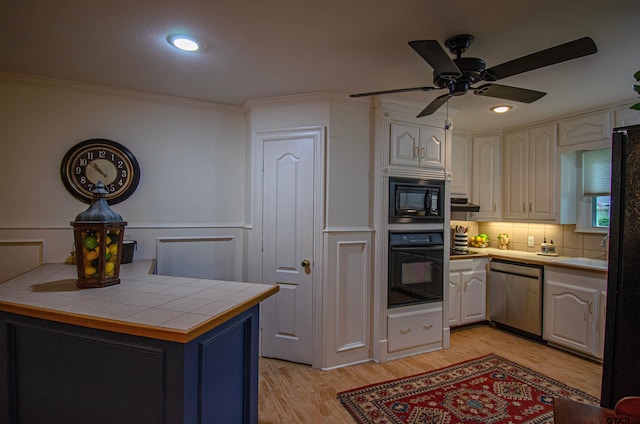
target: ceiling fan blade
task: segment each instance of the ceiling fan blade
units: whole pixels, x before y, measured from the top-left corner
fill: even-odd
[[[486,69],[482,80],[493,81],[540,68],[570,60],[596,53],[597,49],[595,42],[589,36],[579,39],[544,50]]]
[[[418,118],[430,115],[437,111],[440,107],[446,103],[452,96],[450,93],[448,93],[438,97],[432,101],[429,105],[418,114],[417,117]]]
[[[485,84],[474,89],[474,94],[503,99],[526,103],[531,103],[546,95],[546,93],[538,91],[502,85],[496,84]]]
[[[387,94],[415,91],[430,91],[438,88],[436,87],[412,87],[414,88],[395,89],[391,90],[387,90],[372,92],[354,94],[348,95],[353,98],[371,96]]]
[[[445,79],[450,80],[456,79],[462,75],[461,71],[442,47],[436,40],[419,40],[415,41],[410,41],[409,44],[434,70],[439,76]]]

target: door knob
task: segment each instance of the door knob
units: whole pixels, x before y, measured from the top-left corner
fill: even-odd
[[[310,274],[311,271],[310,266],[311,264],[310,260],[306,259],[305,259],[301,262],[301,266],[304,267],[305,271],[306,274]]]

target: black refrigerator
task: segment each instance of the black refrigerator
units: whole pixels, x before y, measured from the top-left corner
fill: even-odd
[[[612,146],[610,231],[609,248],[605,341],[601,395],[601,406],[613,408],[618,400],[625,396],[640,395],[640,125],[613,129]]]

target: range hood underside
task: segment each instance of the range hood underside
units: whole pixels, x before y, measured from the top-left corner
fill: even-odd
[[[468,202],[468,199],[462,198],[451,198],[451,212],[479,212],[481,206]]]

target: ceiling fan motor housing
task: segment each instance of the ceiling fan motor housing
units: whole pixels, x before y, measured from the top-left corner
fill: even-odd
[[[453,61],[460,70],[462,75],[453,80],[443,76],[434,71],[433,76],[433,84],[440,88],[450,88],[451,94],[455,95],[464,94],[469,88],[469,86],[482,79],[483,73],[486,67],[486,64],[484,60],[477,58],[466,57],[453,59]]]

